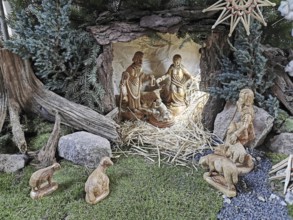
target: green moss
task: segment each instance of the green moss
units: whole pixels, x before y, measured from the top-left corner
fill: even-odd
[[[278,109],[278,114],[274,121],[273,131],[277,133],[281,133],[281,131],[280,130],[283,124],[289,116],[289,114],[285,111],[281,109]]]
[[[30,116],[30,117],[25,116],[22,121],[22,123],[24,126],[24,130],[27,135],[35,134],[39,134],[50,133],[52,130],[54,125],[55,124],[47,121],[46,121],[39,117],[34,117]]]
[[[285,132],[287,132],[292,133],[293,131],[293,117],[288,117],[290,118],[287,118],[280,129],[282,133]]]
[[[288,205],[287,208],[288,208],[288,212],[289,216],[293,217],[293,205]]]
[[[47,142],[49,138],[50,134],[51,133],[43,133],[45,134],[41,134],[34,137],[29,140],[28,145],[29,150],[32,151],[38,150],[42,148]]]
[[[28,183],[30,176],[35,169],[31,167],[27,167],[21,172],[13,174],[1,174],[0,181],[0,191],[1,195],[0,200],[0,219],[72,219],[164,219],[216,219],[216,215],[222,206],[222,197],[203,180],[202,175],[202,171],[197,172],[183,167],[173,167],[164,165],[160,168],[153,164],[149,164],[141,158],[127,157],[129,158],[120,158],[113,166],[108,169],[107,173],[110,179],[110,195],[98,204],[93,206],[86,203],[84,199],[85,194],[84,189],[84,184],[90,172],[90,171],[80,166],[74,165],[68,162],[61,162],[62,169],[56,172],[53,179],[59,183],[59,189],[51,195],[36,201],[32,200],[29,196],[30,189]]]
[[[269,158],[273,165],[287,158],[288,156],[289,155],[277,153],[271,152],[266,152],[266,156]]]

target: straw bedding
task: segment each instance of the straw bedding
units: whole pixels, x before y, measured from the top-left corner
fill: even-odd
[[[181,115],[176,117],[174,126],[167,128],[158,128],[146,122],[140,120],[134,121],[127,121],[121,124],[120,130],[122,138],[122,146],[128,146],[129,150],[126,153],[141,155],[154,162],[157,161],[159,165],[163,162],[172,163],[177,165],[188,166],[188,167],[195,166],[190,158],[195,154],[200,151],[207,148],[211,148],[210,141],[211,143],[211,134],[204,129],[201,120],[201,115],[204,105],[208,98],[208,94],[199,91],[197,82],[194,79],[187,91],[187,100],[189,104],[185,111]]]

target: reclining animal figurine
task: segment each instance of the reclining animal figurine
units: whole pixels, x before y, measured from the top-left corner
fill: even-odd
[[[95,204],[97,203],[106,197],[109,193],[109,179],[107,175],[105,173],[106,169],[112,165],[113,165],[113,163],[109,157],[103,157],[100,162],[99,166],[94,170],[88,178],[85,184],[85,190],[86,194],[85,199],[87,203],[91,204]]]
[[[238,171],[236,165],[229,159],[223,156],[221,156],[214,154],[210,154],[200,158],[199,163],[203,168],[208,168],[209,172],[204,174],[204,179],[209,183],[229,197],[231,197],[236,196],[236,192],[235,185],[237,184],[238,180]]]

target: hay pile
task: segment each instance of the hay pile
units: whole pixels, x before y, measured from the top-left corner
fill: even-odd
[[[139,121],[127,121],[121,124],[121,133],[123,144],[129,147],[129,151],[126,153],[141,155],[154,162],[158,161],[159,167],[162,162],[172,163],[178,165],[187,166],[194,165],[190,159],[194,154],[202,150],[210,147],[211,133],[205,131],[201,122],[201,114],[204,106],[208,98],[208,94],[199,91],[198,86],[198,82],[194,79],[187,92],[187,101],[190,103],[188,107],[181,115],[176,117],[176,122],[171,128],[158,128],[146,122],[138,120]]]

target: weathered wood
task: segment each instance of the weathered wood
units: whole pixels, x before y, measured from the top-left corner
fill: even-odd
[[[8,40],[9,38],[8,29],[5,19],[5,15],[4,11],[3,2],[4,1],[0,0],[0,24],[2,35],[3,33],[3,38],[4,40]]]
[[[19,104],[16,102],[11,98],[9,98],[8,105],[10,120],[12,127],[13,140],[16,145],[22,154],[27,152],[27,145],[20,121],[19,116],[21,110]]]
[[[98,60],[97,58],[98,74],[98,78],[105,91],[104,97],[103,98],[104,112],[107,113],[114,109],[116,107],[115,100],[113,83],[112,78],[113,80],[113,69],[112,64],[113,58],[112,49],[112,45],[107,45],[103,47],[103,53],[99,55]]]
[[[7,95],[5,90],[4,85],[3,79],[1,73],[1,68],[0,70],[0,133],[2,130],[3,124],[4,124],[7,112]]]
[[[58,143],[60,136],[60,126],[61,120],[59,115],[58,112],[57,112],[55,116],[55,122],[53,130],[45,146],[39,151],[38,156],[38,160],[40,163],[40,165],[39,166],[43,168],[52,165],[55,161],[56,163],[56,158],[55,156]]]
[[[117,129],[119,126],[113,121],[87,107],[71,102],[61,97],[50,91],[46,90],[41,82],[36,77],[33,72],[29,60],[24,61],[18,56],[5,49],[0,49],[0,65],[6,89],[9,97],[12,97],[19,105],[23,110],[35,113],[49,120],[53,121],[55,118],[55,112],[59,112],[61,120],[61,123],[65,124],[78,130],[85,130],[94,134],[96,134],[115,142],[119,139]]]
[[[289,185],[291,174],[292,158],[293,155],[291,153],[288,160],[288,163],[286,171],[286,176],[284,185],[284,189],[283,193],[285,194],[287,190],[288,185]]]
[[[276,78],[272,87],[272,92],[274,96],[278,99],[289,112],[293,115],[293,82],[292,80],[285,71],[285,67],[293,58],[293,49],[289,48],[284,50],[277,48],[265,46],[261,46],[264,53],[264,56],[268,59],[267,62],[267,71],[271,71],[275,74]]]
[[[271,170],[273,170],[279,168],[281,166],[282,166],[287,163],[287,162],[289,158],[287,158],[283,160],[276,164],[272,166]]]
[[[283,72],[276,72],[276,76],[275,83],[272,89],[273,94],[277,97],[280,102],[284,105],[289,112],[293,115],[293,83],[287,73]]]
[[[116,108],[115,108],[105,116],[108,118],[109,118],[113,119],[118,117],[119,110],[117,106]]]
[[[201,61],[200,59],[201,76],[200,89],[203,91],[207,91],[209,87],[214,86],[219,86],[219,81],[216,79],[217,75],[221,73],[221,66],[220,61],[222,54],[227,56],[230,52],[229,46],[227,42],[227,35],[221,32],[213,32],[205,42],[205,47],[201,48]],[[202,121],[205,127],[211,131],[213,131],[214,127],[214,122],[216,117],[219,112],[223,110],[225,104],[225,100],[210,96],[204,108],[202,115]],[[226,52],[226,54],[223,53]]]

